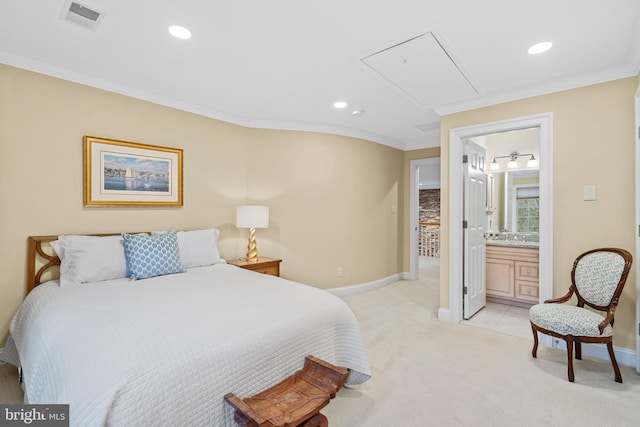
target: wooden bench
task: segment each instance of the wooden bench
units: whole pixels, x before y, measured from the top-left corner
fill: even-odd
[[[225,394],[225,400],[235,408],[235,420],[241,427],[328,427],[328,420],[324,415],[320,414],[320,410],[327,405],[346,381],[349,372],[346,368],[338,367],[310,355],[305,358],[303,369],[274,386],[252,397],[240,399],[232,393]]]

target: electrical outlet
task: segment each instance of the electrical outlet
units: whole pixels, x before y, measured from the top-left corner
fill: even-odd
[[[583,197],[584,201],[595,201],[596,199],[596,186],[594,185],[585,185],[583,191]]]
[[[339,277],[343,277],[343,268],[341,267],[340,266],[337,270],[337,276]]]

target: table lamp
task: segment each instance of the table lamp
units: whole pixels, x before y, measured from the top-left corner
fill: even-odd
[[[236,212],[236,228],[250,228],[249,234],[247,254],[247,261],[252,262],[258,261],[258,257],[255,228],[268,228],[269,224],[269,207],[265,206],[247,205],[243,206],[238,206]]]

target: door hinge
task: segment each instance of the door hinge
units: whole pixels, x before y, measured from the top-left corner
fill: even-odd
[[[462,225],[463,229],[464,229],[468,228],[468,224],[467,220],[463,220],[463,224]]]
[[[463,163],[466,163],[464,164],[468,163],[468,155],[463,155]]]
[[[463,287],[463,293],[465,296],[468,292],[468,289],[465,285],[465,287]]]

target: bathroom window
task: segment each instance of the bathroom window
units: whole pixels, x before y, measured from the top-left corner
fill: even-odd
[[[539,232],[539,187],[519,187],[516,192],[516,200],[517,232],[521,232],[525,233],[530,232]]]

